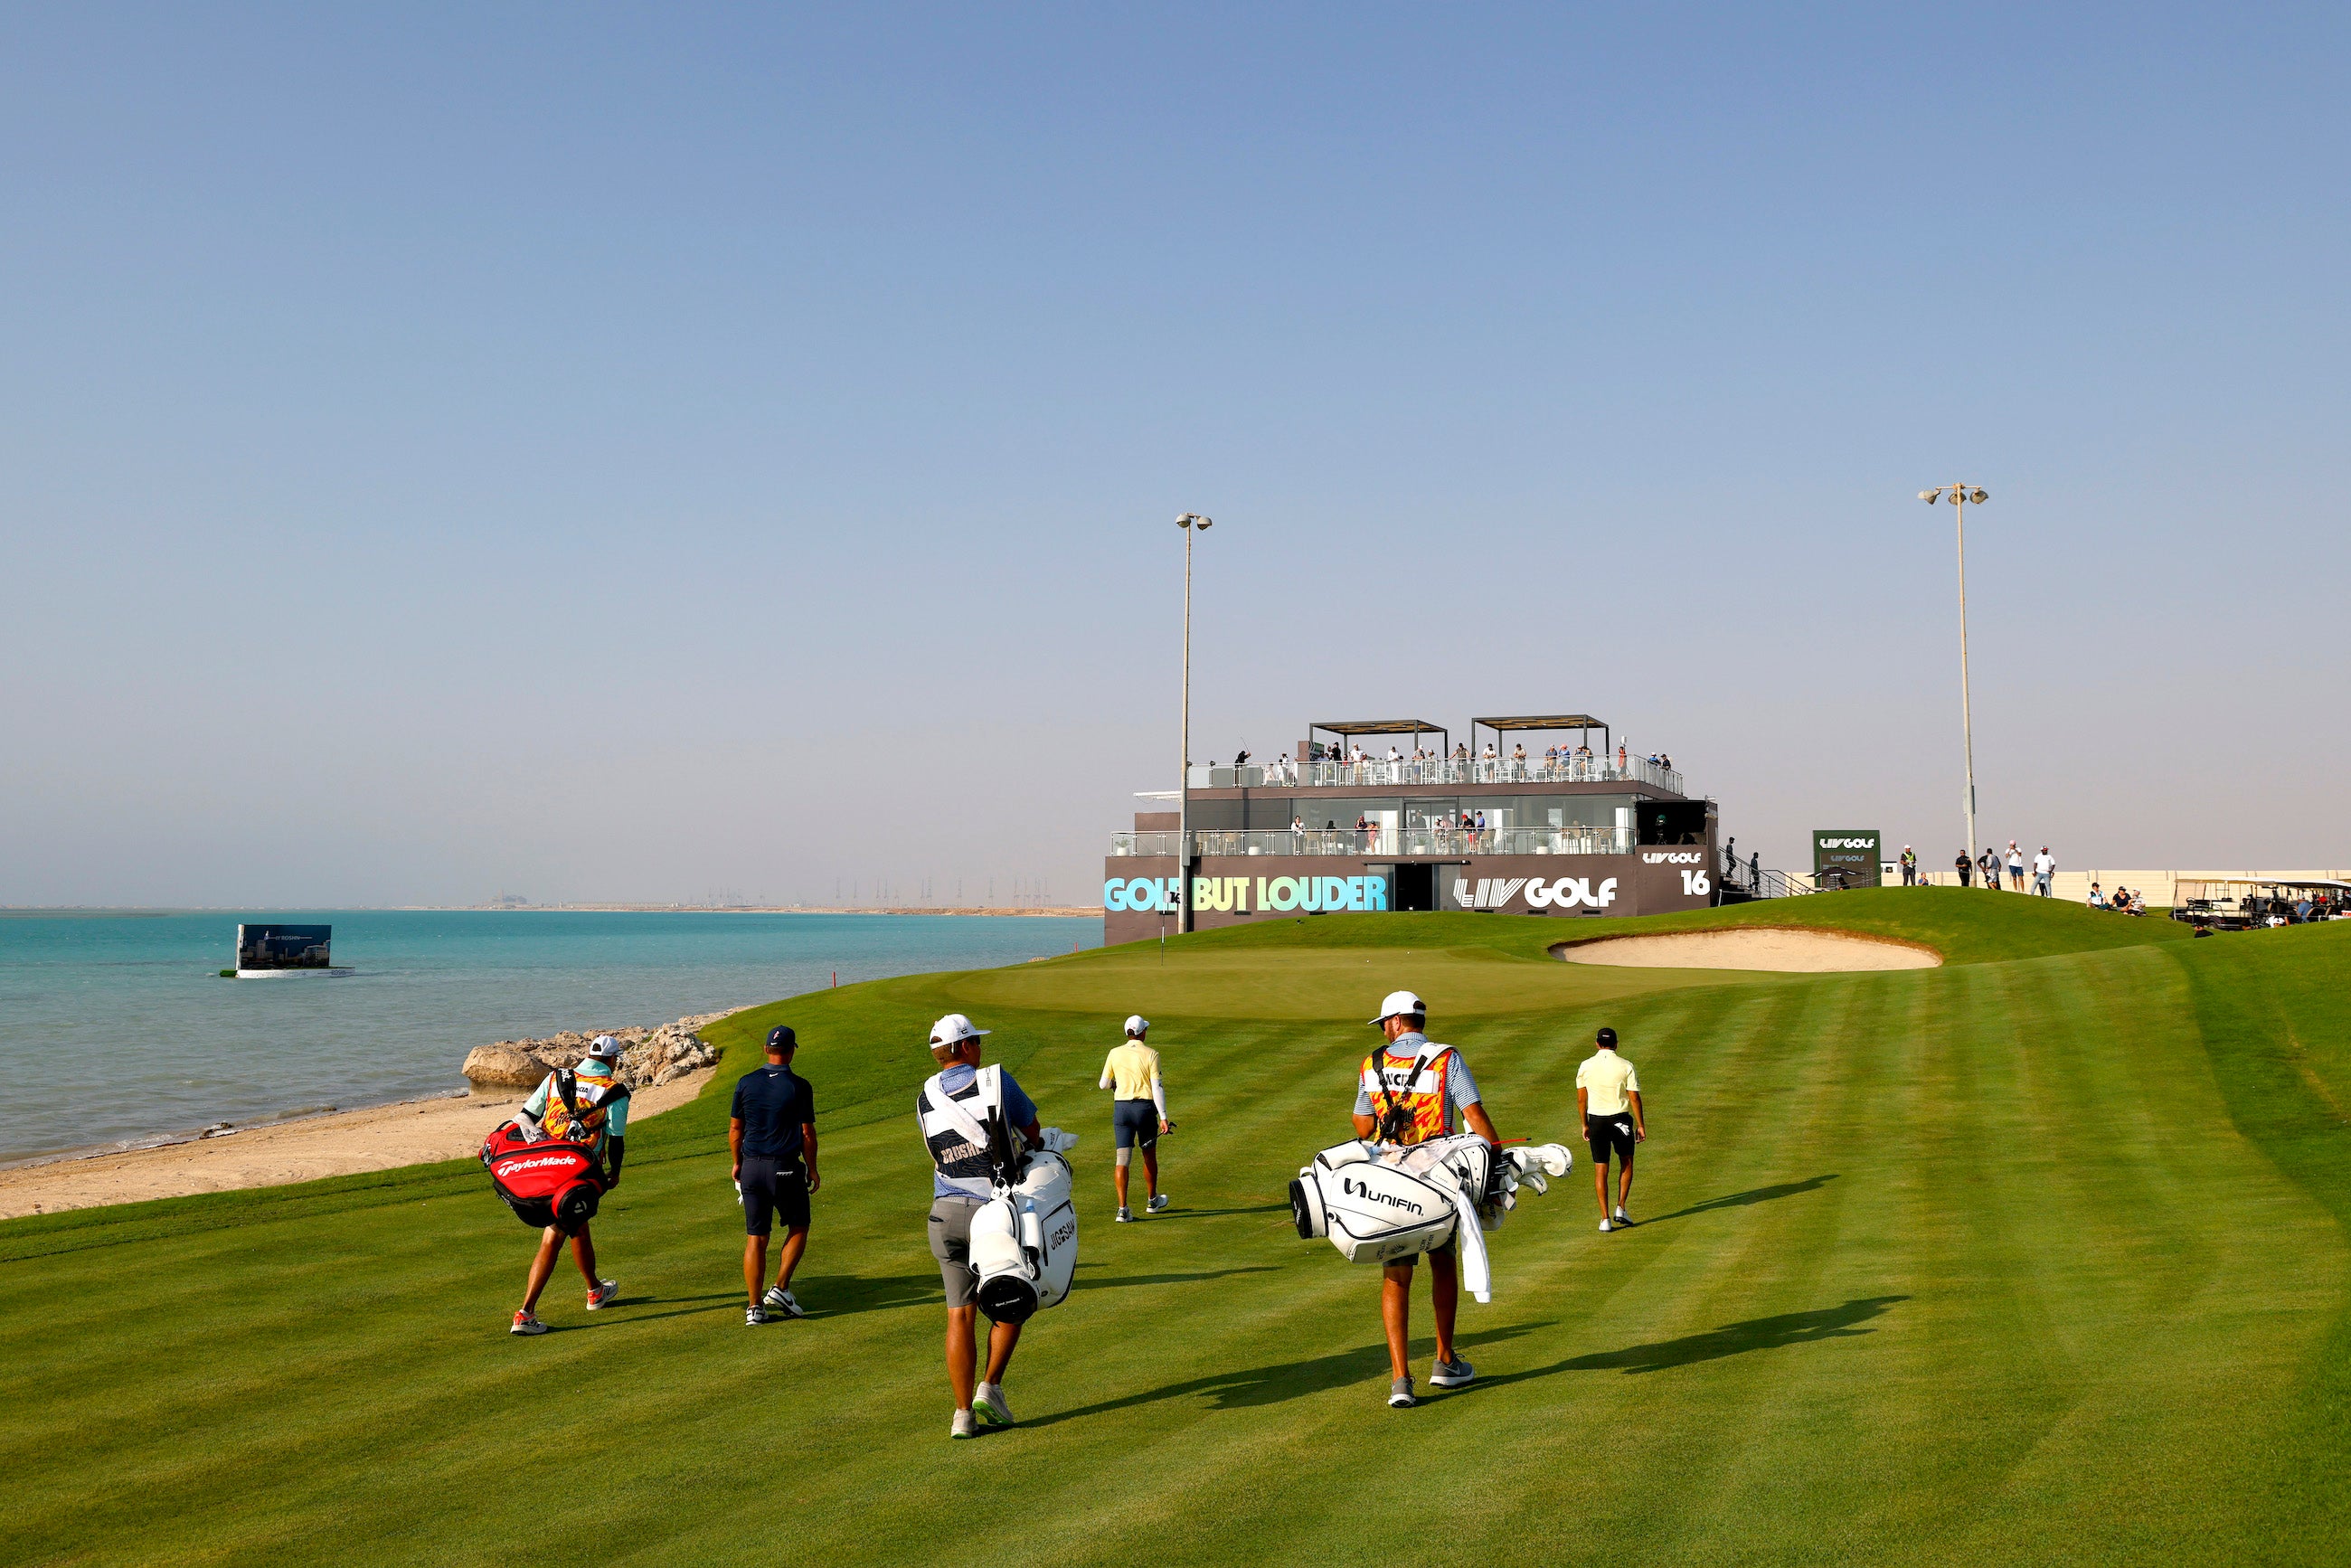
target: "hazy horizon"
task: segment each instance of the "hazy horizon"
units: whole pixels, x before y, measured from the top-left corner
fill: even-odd
[[[1592,711],[1638,752],[1663,748],[1765,864],[1804,867],[1809,829],[1872,826],[1946,867],[1963,834],[1952,516],[1916,492],[1970,481],[1969,579],[1980,838],[2053,844],[2064,867],[2314,867],[2351,862],[2342,826],[2344,503],[2346,19],[2339,10],[1498,11],[1328,10],[382,11],[125,6],[17,13],[0,58],[2,162],[0,511],[11,636],[0,702],[0,904],[287,909],[531,901],[833,903],[851,882],[957,903],[1095,900],[1107,837],[1176,775],[1182,510],[1211,515],[1195,581],[1194,759],[1287,751],[1319,719]]]

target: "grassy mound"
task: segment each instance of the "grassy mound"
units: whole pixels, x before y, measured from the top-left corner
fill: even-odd
[[[1574,933],[1789,923],[1928,942],[1943,969],[1799,976],[1586,968],[1549,957],[1561,922],[1481,915],[1332,916],[811,994],[726,1020],[725,1082],[775,1020],[793,1022],[820,1099],[826,1177],[798,1324],[740,1326],[739,1221],[726,1181],[723,1091],[645,1125],[596,1231],[622,1303],[591,1317],[563,1274],[541,1308],[559,1332],[528,1342],[504,1334],[531,1243],[466,1164],[0,1224],[0,1444],[13,1481],[0,1561],[110,1562],[905,1562],[1005,1531],[1022,1552],[1067,1563],[1482,1562],[1514,1554],[1791,1562],[2341,1561],[2351,1405],[2351,1028],[2335,998],[2351,956],[2351,925],[2188,942],[2179,927],[1980,891],[1886,889],[1645,921],[1580,921]],[[1290,1231],[1281,1188],[1311,1150],[1343,1137],[1366,1017],[1394,986],[1428,997],[1437,1035],[1464,1046],[1503,1135],[1567,1136],[1581,1044],[1602,1021],[1621,1030],[1653,1107],[1628,1234],[1600,1236],[1583,1167],[1498,1232],[1496,1301],[1462,1307],[1477,1385],[1389,1413],[1374,1275]],[[1053,1122],[1081,1131],[1082,1261],[1073,1299],[1031,1326],[1008,1384],[1020,1429],[950,1445],[936,1275],[922,1238],[928,1177],[909,1113],[932,1018],[967,1009]],[[1165,1145],[1174,1209],[1146,1224],[1113,1227],[1101,1060],[1128,1010],[1154,1018],[1181,1131]],[[1432,1500],[1380,1506],[1383,1474],[1418,1477]]]

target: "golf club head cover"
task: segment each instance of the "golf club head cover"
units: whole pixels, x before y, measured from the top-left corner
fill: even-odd
[[[1080,1141],[1080,1135],[1056,1127],[1046,1127],[1041,1129],[1042,1141],[1040,1147],[1046,1152],[1057,1155],[1064,1154],[1076,1146]]]

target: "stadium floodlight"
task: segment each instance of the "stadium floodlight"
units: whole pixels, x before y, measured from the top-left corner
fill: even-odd
[[[1929,504],[1947,498],[1954,506],[1957,527],[1958,574],[1962,689],[1963,750],[1965,765],[1965,788],[1964,807],[1969,860],[1973,862],[1977,855],[1976,794],[1972,762],[1971,705],[1964,565],[1964,513],[1968,504],[1983,504],[1989,497],[1987,489],[1975,486],[1957,484],[1918,493]]]
[[[1192,566],[1193,539],[1213,525],[1211,518],[1189,512],[1179,515],[1176,524],[1186,531],[1184,589],[1181,717],[1179,727],[1180,764],[1178,783],[1177,901],[1177,932],[1188,931],[1191,907],[1191,861],[1188,825],[1189,757],[1188,747],[1189,683]]]

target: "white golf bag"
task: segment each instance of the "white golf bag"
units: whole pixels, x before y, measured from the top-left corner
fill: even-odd
[[[1572,1152],[1561,1145],[1499,1150],[1476,1134],[1458,1134],[1404,1147],[1353,1141],[1320,1152],[1290,1186],[1293,1218],[1301,1239],[1326,1238],[1352,1262],[1383,1264],[1458,1244],[1464,1283],[1480,1302],[1490,1301],[1491,1275],[1483,1233],[1498,1227],[1523,1186],[1545,1192],[1548,1176],[1564,1176],[1572,1165]]]
[[[1061,1152],[1076,1144],[1076,1135],[1045,1128],[1046,1148],[1028,1155],[1019,1177],[974,1214],[969,1229],[969,1261],[977,1279],[977,1300],[992,1322],[1022,1323],[1040,1310],[1059,1304],[1070,1291],[1077,1260],[1077,1220],[1072,1199],[1073,1173]]]

